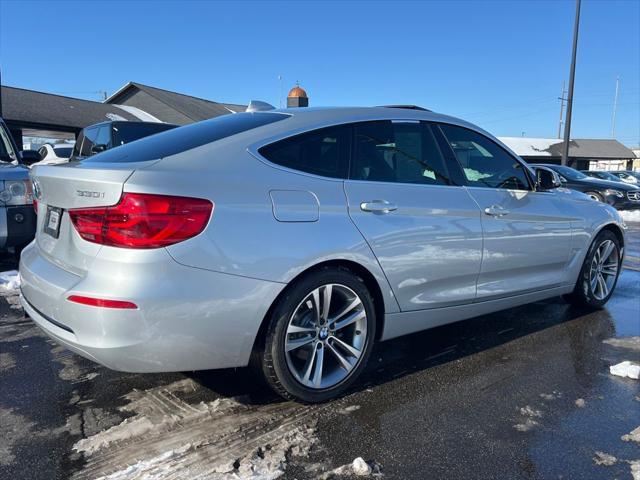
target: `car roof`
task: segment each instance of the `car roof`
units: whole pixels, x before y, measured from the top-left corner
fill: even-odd
[[[429,121],[456,125],[476,131],[490,138],[517,157],[516,153],[493,135],[474,124],[455,117],[423,109],[409,108],[403,105],[395,106],[359,107],[348,106],[340,107],[312,107],[276,109],[265,111],[253,112],[254,116],[264,113],[280,113],[289,115],[291,119],[286,122],[276,122],[268,126],[274,131],[290,132],[309,130],[326,126],[365,121],[388,120],[398,120]]]

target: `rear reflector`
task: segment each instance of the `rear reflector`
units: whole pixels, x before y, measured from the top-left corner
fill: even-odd
[[[201,233],[207,225],[214,206],[211,201],[203,199],[173,196],[133,193],[124,193],[119,202],[115,206],[69,210],[69,216],[76,230],[82,238],[93,243],[124,248],[145,249],[165,247],[185,240]]]
[[[66,299],[72,302],[91,306],[108,308],[123,309],[138,309],[137,305],[131,302],[125,301],[102,299],[96,298],[77,295],[71,295]]]

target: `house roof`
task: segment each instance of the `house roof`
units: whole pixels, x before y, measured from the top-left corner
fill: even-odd
[[[2,86],[1,90],[2,100],[2,114],[4,121],[28,125],[35,127],[39,125],[58,127],[65,130],[79,130],[89,125],[109,120],[116,120],[139,121],[138,117],[116,106],[97,102],[19,88],[6,86]]]
[[[612,139],[574,139],[569,142],[569,156],[575,158],[614,159],[631,159],[635,158],[633,151],[626,147],[616,140]],[[561,157],[564,141],[560,139],[534,138],[519,137],[499,137],[500,140],[520,156],[525,157]]]
[[[231,104],[212,101],[192,96],[170,91],[134,82],[129,82],[104,101],[107,104],[117,104],[133,89],[141,90],[161,102],[184,115],[193,121],[199,121],[230,113],[242,112],[246,110],[246,105]]]

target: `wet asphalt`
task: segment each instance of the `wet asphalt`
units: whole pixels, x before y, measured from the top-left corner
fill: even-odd
[[[640,443],[620,439],[640,425],[640,381],[611,376],[608,367],[624,360],[640,361],[640,347],[629,338],[640,336],[640,224],[630,224],[628,256],[614,296],[602,311],[577,310],[558,298],[468,320],[378,344],[363,377],[345,398],[308,411],[272,396],[247,369],[156,375],[112,372],[56,346],[25,318],[15,295],[0,296],[0,479],[67,479],[86,469],[87,459],[72,448],[76,442],[115,425],[132,414],[121,409],[127,402],[124,396],[135,390],[143,391],[189,378],[197,385],[183,399],[190,404],[234,397],[247,413],[295,411],[303,423],[307,414],[315,432],[314,444],[303,457],[289,456],[282,478],[318,478],[322,473],[361,457],[380,468],[384,478],[403,479],[477,478],[526,479],[631,479],[631,461],[640,460]],[[616,458],[610,465],[597,465],[598,451]],[[0,262],[0,271],[16,268],[14,260],[7,257]],[[261,424],[260,428],[278,432],[274,422]],[[253,441],[265,432],[250,432]]]

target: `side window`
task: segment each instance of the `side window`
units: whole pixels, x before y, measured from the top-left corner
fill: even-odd
[[[480,134],[468,129],[451,125],[441,124],[440,126],[464,172],[468,185],[479,187],[526,190],[530,190],[529,181],[523,165],[496,143]]]
[[[413,122],[374,121],[355,124],[355,143],[351,175],[352,179],[361,180],[438,185],[446,185],[450,184],[445,162],[429,125],[425,123]]]
[[[84,130],[84,141],[82,144],[80,152],[80,156],[87,157],[92,155],[91,150],[95,143],[98,131],[98,127],[92,127]]]
[[[293,169],[318,175],[336,178],[346,178],[348,169],[348,163],[350,136],[350,126],[337,126],[316,130],[282,140],[261,148],[258,152],[273,163]]]
[[[95,142],[96,145],[104,145],[109,148],[111,141],[111,124],[106,124],[99,127],[96,137]]]

